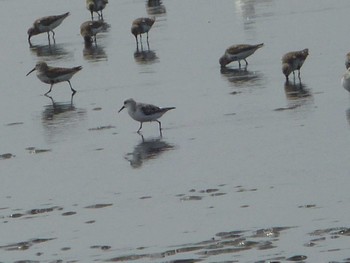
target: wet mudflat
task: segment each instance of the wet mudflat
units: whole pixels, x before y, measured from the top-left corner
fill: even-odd
[[[97,37],[97,46],[85,46],[79,32],[79,25],[91,17],[83,1],[55,1],[33,0],[27,3],[17,0],[2,0],[2,16],[4,21],[11,21],[11,30],[3,28],[0,98],[0,161],[1,171],[0,240],[1,262],[323,262],[349,262],[349,194],[350,102],[348,92],[341,87],[340,79],[345,70],[345,54],[350,51],[347,22],[350,5],[348,1],[313,0],[304,2],[264,0],[220,1],[111,1],[103,13],[109,28]],[[162,118],[163,136],[159,136],[158,123],[144,124],[141,135],[136,133],[139,124],[131,119],[125,111],[116,113],[128,98],[161,106],[176,106]],[[33,74],[25,76],[40,59],[52,66],[72,67],[82,65],[83,69],[72,78],[71,85],[78,91],[72,99],[68,83],[55,84],[49,98],[42,95],[50,89]],[[35,19],[47,15],[62,14],[68,11],[72,14],[55,30],[56,43],[49,45],[45,34],[32,37],[32,48],[28,45],[26,32]],[[257,44],[262,42],[266,44],[248,59],[249,67],[239,69],[236,62],[221,70],[218,60],[228,46],[241,43]],[[309,48],[310,54],[301,70],[301,80],[286,82],[281,72],[281,57],[285,52]],[[142,16],[156,16],[156,21],[149,35],[149,47],[143,38],[143,47],[138,49],[130,30],[132,20]]]

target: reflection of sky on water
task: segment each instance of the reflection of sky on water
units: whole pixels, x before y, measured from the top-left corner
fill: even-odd
[[[255,29],[256,18],[261,17],[269,17],[273,15],[273,13],[265,10],[270,10],[267,6],[272,5],[274,1],[275,0],[236,0],[235,3],[237,12],[241,17],[243,21],[244,29],[245,30],[250,30]],[[264,6],[265,7],[260,9],[260,6]]]

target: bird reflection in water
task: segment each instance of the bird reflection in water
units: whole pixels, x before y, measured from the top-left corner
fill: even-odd
[[[350,127],[350,109],[349,107],[346,111],[346,117],[349,125]]]
[[[312,100],[312,95],[310,91],[304,83],[298,82],[287,81],[284,83],[284,87],[285,93],[289,103],[287,109],[292,109],[305,105],[309,105]]]
[[[141,142],[135,146],[133,152],[126,154],[125,159],[129,161],[131,166],[134,168],[140,168],[143,164],[145,161],[154,159],[158,158],[161,154],[169,150],[171,150],[175,148],[176,147],[162,140],[162,137],[146,139],[145,140],[142,134],[138,134],[141,136]]]
[[[95,45],[92,43],[87,42],[89,43],[84,42],[83,56],[85,60],[92,62],[105,61],[107,61],[107,55],[105,51],[103,46],[99,45]]]
[[[84,59],[91,62],[106,61],[107,61],[107,55],[104,49],[104,46],[99,43],[100,44],[97,44],[96,37],[97,36],[92,34],[97,32],[92,32],[91,28],[92,28],[94,24],[91,24],[90,27],[86,28],[83,31],[82,35],[88,34],[88,35],[84,37],[84,44],[83,55]],[[105,22],[99,21],[95,21],[90,23],[103,23],[100,29],[99,28],[98,33],[104,33],[109,31],[110,25]],[[97,38],[102,39],[107,35],[105,34],[99,34]],[[82,26],[88,22],[90,21],[88,21],[84,23],[83,22]]]
[[[138,48],[138,45],[136,50],[134,53],[134,58],[137,63],[142,64],[146,64],[153,63],[158,61],[158,58],[155,52],[149,49],[149,45],[148,48],[148,50],[143,50],[142,46],[141,44],[141,49]]]
[[[291,101],[296,100],[302,100],[306,98],[310,98],[311,96],[311,94],[309,90],[306,86],[306,85],[300,82],[296,82],[286,81],[284,85],[284,88],[287,99]]]
[[[44,107],[42,114],[42,124],[44,128],[45,133],[48,137],[49,141],[58,141],[61,139],[55,137],[63,137],[63,138],[69,134],[71,129],[78,126],[81,120],[85,119],[86,114],[86,110],[82,109],[77,109],[74,105],[73,100],[73,96],[71,96],[71,100],[67,102],[55,102],[52,97],[45,95],[52,101]]]
[[[262,82],[263,76],[261,73],[247,70],[247,67],[239,68],[231,68],[221,67],[220,72],[223,76],[227,78],[229,82],[233,84],[236,87],[246,87],[252,86],[250,87],[262,86]]]
[[[166,9],[163,3],[162,4],[162,0],[147,0],[146,5],[146,7],[148,15],[152,16],[155,15],[161,15],[166,13]]]
[[[83,37],[84,41],[83,56],[85,60],[92,62],[103,61],[107,61],[107,55],[104,50],[104,46],[97,42],[97,34],[99,39],[103,39],[107,36],[104,33],[108,32],[110,28],[109,24],[103,21],[85,21],[81,26],[81,34]]]
[[[73,53],[66,50],[62,44],[57,44],[52,45],[31,45],[30,48],[31,52],[37,56],[39,58],[43,58],[47,61],[48,60],[55,60],[65,58],[69,58],[73,56]]]

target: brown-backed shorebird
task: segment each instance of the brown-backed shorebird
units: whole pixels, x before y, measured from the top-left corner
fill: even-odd
[[[175,107],[169,107],[161,108],[157,106],[151,104],[139,103],[132,99],[129,99],[124,101],[124,105],[123,106],[118,112],[122,111],[125,107],[128,111],[129,116],[136,121],[140,122],[140,126],[137,132],[140,132],[143,122],[151,122],[156,121],[157,123],[158,121],[160,133],[161,131],[161,123],[158,119],[169,110],[175,109]]]
[[[86,0],[86,6],[89,11],[90,11],[91,15],[91,19],[93,20],[93,12],[96,12],[98,16],[98,18],[103,20],[103,15],[102,11],[108,3],[108,0]]]
[[[103,21],[87,21],[83,23],[82,23],[80,27],[80,31],[81,35],[84,39],[85,43],[90,43],[93,41],[94,41],[96,45],[96,34],[97,34],[107,29],[107,24]]]
[[[71,85],[70,80],[74,74],[81,70],[82,68],[81,66],[70,68],[66,68],[52,67],[48,66],[46,62],[40,62],[37,63],[35,67],[29,72],[28,72],[26,76],[27,76],[34,71],[37,70],[36,76],[43,82],[49,84],[50,84],[50,88],[48,92],[44,94],[46,95],[51,92],[53,85],[60,82],[66,81],[69,83],[73,96],[76,92],[77,91],[73,89]]]
[[[264,44],[262,43],[260,44],[254,45],[244,44],[234,45],[227,48],[224,54],[219,60],[220,66],[224,67],[228,64],[234,61],[238,61],[239,65],[240,68],[241,66],[240,60],[244,60],[246,64],[247,67],[248,63],[246,59],[246,58],[253,54],[257,49],[261,48]]]
[[[132,23],[131,32],[135,37],[137,46],[138,44],[138,35],[140,35],[140,41],[142,45],[142,34],[146,33],[147,35],[147,44],[148,42],[148,33],[155,21],[155,17],[153,18],[145,18],[141,17],[143,18],[139,18],[135,19]]]
[[[294,71],[298,69],[298,76],[300,80],[300,69],[309,54],[309,50],[307,49],[303,49],[305,50],[298,51],[294,51],[286,53],[282,58],[282,71],[285,76],[287,81],[289,80],[289,76],[293,71],[293,75],[295,79],[295,75]]]
[[[44,17],[38,19],[34,22],[32,27],[28,29],[27,33],[28,35],[28,41],[30,45],[32,45],[31,44],[30,40],[32,36],[37,35],[41,33],[47,32],[48,36],[48,40],[50,44],[50,32],[52,32],[52,36],[54,41],[55,41],[55,34],[53,30],[54,29],[61,24],[64,19],[69,15],[69,12],[66,13],[61,15],[57,15]]]

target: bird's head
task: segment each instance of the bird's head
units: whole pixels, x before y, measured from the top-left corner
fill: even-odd
[[[292,71],[292,69],[290,65],[286,63],[285,62],[282,66],[282,71],[285,76],[288,77]]]

